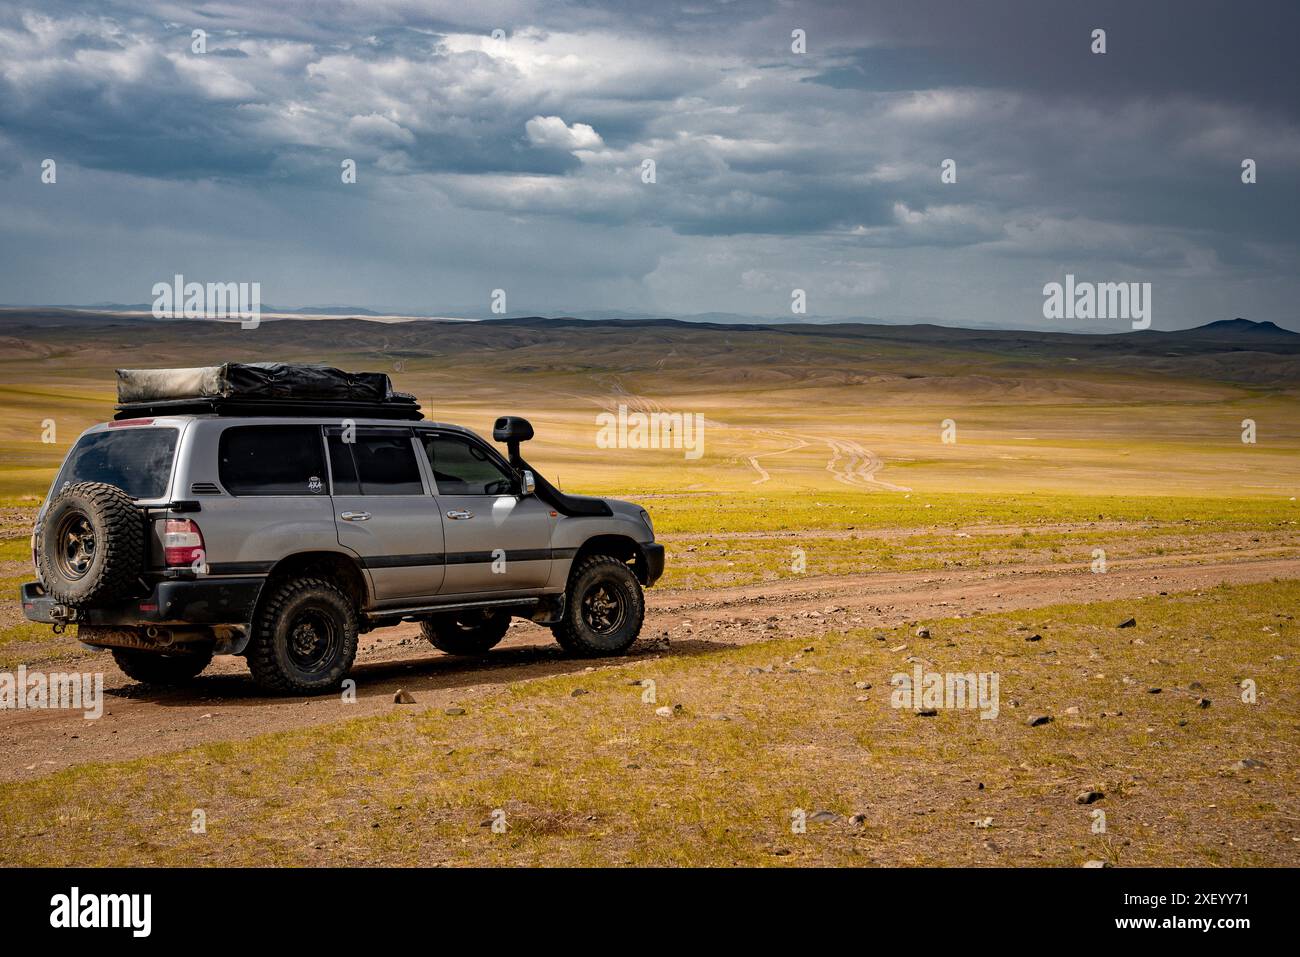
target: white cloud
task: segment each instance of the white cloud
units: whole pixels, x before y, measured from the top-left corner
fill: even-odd
[[[530,144],[544,148],[564,149],[568,151],[601,149],[604,145],[603,139],[590,125],[576,122],[568,126],[560,116],[542,116],[538,115],[527,121],[525,128]]]

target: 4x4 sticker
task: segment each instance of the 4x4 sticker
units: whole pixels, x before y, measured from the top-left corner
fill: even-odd
[[[313,493],[320,493],[323,489],[323,484],[321,480],[318,476],[311,476],[308,481],[308,490]]]

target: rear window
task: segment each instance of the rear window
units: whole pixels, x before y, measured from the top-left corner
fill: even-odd
[[[117,486],[135,499],[155,499],[164,497],[169,485],[178,438],[178,429],[163,427],[132,427],[124,429],[97,432],[83,436],[69,453],[55,483],[55,491],[67,484],[83,482],[100,482]]]
[[[226,429],[222,434],[219,446],[219,476],[222,484],[232,495],[325,495],[325,472],[320,428],[313,426],[241,426]]]

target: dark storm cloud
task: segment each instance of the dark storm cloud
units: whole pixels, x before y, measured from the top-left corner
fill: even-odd
[[[1293,119],[1300,117],[1294,44],[1300,33],[1300,5],[1280,2],[1221,3],[1208,0],[1094,0],[1088,3],[1035,0],[999,0],[962,4],[924,0],[905,3],[867,3],[864,20],[874,24],[882,46],[853,50],[848,63],[828,70],[818,80],[840,86],[884,90],[918,89],[951,85],[998,87],[1085,98],[1188,96],[1275,110]],[[1105,60],[1091,55],[1087,39],[1094,27],[1108,30],[1108,51]]]
[[[280,242],[255,259],[293,288],[303,264],[352,244],[358,267],[303,298],[360,297],[375,304],[418,303],[433,289],[449,303],[471,301],[501,273],[530,276],[541,304],[558,289],[598,289],[585,304],[779,310],[791,284],[820,285],[825,312],[973,315],[960,283],[1035,288],[1045,270],[1135,268],[1166,274],[1173,299],[1208,303],[1197,283],[1250,281],[1263,309],[1279,310],[1295,290],[1300,170],[1300,111],[1292,50],[1300,15],[1292,3],[1046,2],[1042,0],[826,2],[555,2],[415,0],[172,3],[123,0],[96,4],[56,1],[0,9],[0,172],[7,245],[47,249],[53,209],[66,231],[82,226],[120,238],[184,205],[186,228],[217,243],[237,242],[239,229]],[[71,205],[42,190],[37,166],[47,156],[61,162],[60,190],[97,184]],[[85,280],[123,275],[119,261],[82,247]],[[141,277],[160,271],[156,251],[177,244],[140,238]],[[359,183],[340,189],[339,163],[356,160]],[[1242,158],[1258,160],[1259,184],[1241,186]],[[595,238],[621,237],[619,257],[596,254]],[[31,289],[30,262],[1,277]],[[957,184],[939,183],[939,162],[956,160]],[[1089,52],[1093,28],[1107,30],[1107,54]],[[556,261],[557,236],[586,253]],[[192,29],[207,30],[207,54],[190,51]],[[806,31],[808,53],[791,53],[791,30]],[[230,203],[256,208],[254,217],[226,219]],[[348,224],[343,236],[322,236],[320,221]],[[469,231],[490,226],[503,235],[468,239]],[[656,163],[656,183],[641,182],[647,160]],[[441,283],[420,276],[456,267]]]

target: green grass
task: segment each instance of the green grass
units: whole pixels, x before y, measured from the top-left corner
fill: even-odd
[[[0,563],[7,562],[30,562],[31,558],[30,536],[0,539]]]
[[[1295,528],[1300,512],[1289,500],[1035,495],[974,496],[820,493],[803,496],[669,496],[642,500],[654,517],[657,535],[669,547],[664,587],[702,588],[751,583],[793,576],[794,549],[803,549],[809,576],[1015,564],[1091,563],[1093,549],[1105,549],[1109,562],[1198,552],[1228,555],[1231,547],[1277,548],[1280,554],[1300,547]]]
[[[1298,503],[1280,498],[1239,498],[1065,495],[1036,493],[981,495],[951,493],[827,492],[769,495],[759,493],[718,496],[708,492],[673,494],[643,490],[644,503],[654,518],[657,532],[684,534],[714,532],[773,531],[976,526],[982,524],[1063,524],[1099,521],[1139,523],[1148,522],[1208,525],[1223,530],[1276,526],[1300,521]],[[636,501],[636,492],[627,496]]]
[[[24,622],[0,629],[0,648],[16,643],[46,641],[53,637],[51,626],[44,624],[24,621]]]
[[[663,587],[697,589],[743,585],[809,575],[838,575],[965,568],[1075,564],[1085,568],[1093,562],[1095,549],[1103,550],[1110,565],[1150,557],[1207,555],[1231,558],[1231,551],[1223,534],[1210,529],[1186,530],[1157,527],[1140,531],[1059,533],[978,535],[960,539],[948,534],[907,534],[876,538],[869,530],[851,538],[799,533],[771,533],[771,537],[735,539],[724,535],[670,537]],[[1300,542],[1293,533],[1261,530],[1246,541],[1252,548],[1266,549],[1274,558],[1300,554]],[[797,549],[803,553],[804,571],[796,571]]]

